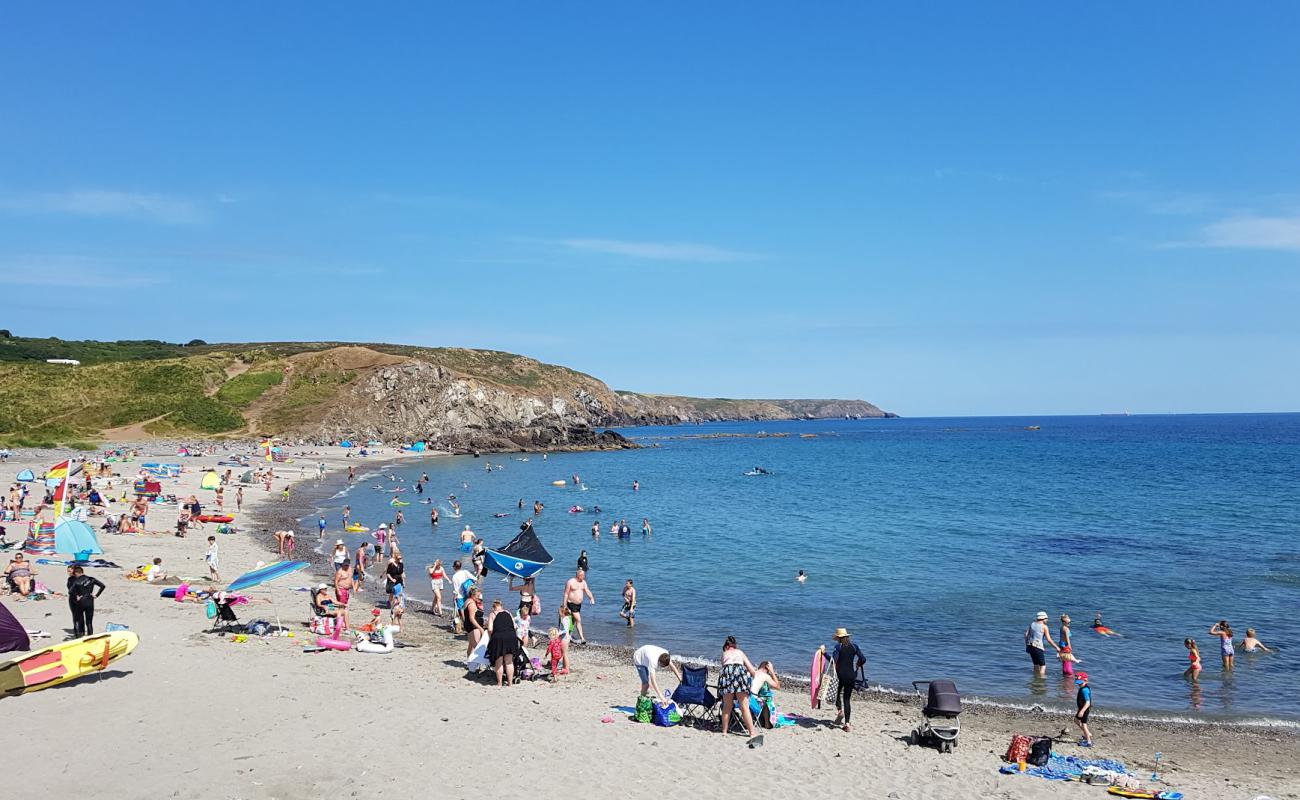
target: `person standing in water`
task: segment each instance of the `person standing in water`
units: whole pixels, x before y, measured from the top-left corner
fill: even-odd
[[[587,554],[585,550],[581,550],[576,565],[579,570],[585,572],[589,571],[589,567]]]
[[[591,604],[595,606],[596,601],[585,579],[585,570],[580,568],[576,570],[575,575],[566,582],[564,589],[564,603],[562,607],[567,609],[571,614],[579,637],[576,643],[585,644],[586,640],[581,618],[581,613],[584,597],[589,600]]]
[[[637,593],[632,581],[629,577],[626,581],[623,593],[623,607],[619,614],[623,618],[627,621],[627,626],[632,628],[635,624],[635,617],[637,598]]]
[[[1220,620],[1211,627],[1208,632],[1220,638],[1221,648],[1221,657],[1224,670],[1232,670],[1235,655],[1232,630],[1226,620]]]
[[[1267,653],[1272,653],[1273,651],[1262,643],[1256,636],[1256,630],[1253,628],[1248,628],[1245,637],[1241,643],[1243,650],[1248,653],[1254,652],[1257,650]]]
[[[643,518],[641,529],[643,536],[650,536],[652,533],[652,529],[650,524],[647,518]]]
[[[634,479],[632,486],[633,491],[639,491],[640,485],[639,486],[639,481]]]
[[[1060,616],[1059,640],[1062,675],[1068,677],[1074,675],[1073,664],[1079,660],[1072,655],[1072,641],[1070,627],[1071,620],[1067,613]]]
[[[1048,615],[1045,611],[1038,612],[1034,621],[1026,630],[1024,635],[1026,652],[1030,654],[1034,670],[1034,674],[1038,677],[1045,677],[1046,664],[1045,657],[1044,641],[1052,646],[1055,651],[1059,654],[1061,648],[1052,639],[1047,625]]]
[[[600,535],[600,525],[598,520],[594,520],[591,527],[591,535],[593,539],[599,539]]]

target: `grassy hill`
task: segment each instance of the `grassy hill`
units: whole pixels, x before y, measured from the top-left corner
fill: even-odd
[[[836,417],[845,406],[877,416],[884,413],[861,401],[754,401],[614,393],[600,380],[575,370],[500,351],[331,342],[208,343],[196,340],[184,345],[151,340],[105,342],[16,337],[0,330],[0,442],[18,446],[46,446],[149,435],[229,436],[289,432],[308,433],[339,406],[373,402],[376,415],[384,411],[383,391],[366,382],[364,398],[361,377],[374,381],[378,372],[417,364],[433,365],[446,380],[461,381],[459,399],[435,398],[447,416],[459,416],[458,401],[468,408],[477,402],[471,394],[491,390],[497,404],[487,409],[488,425],[516,425],[519,408],[548,408],[558,401],[574,405],[583,422],[593,425],[664,422],[692,419],[807,417],[807,408]],[[411,396],[409,391],[399,401],[409,408],[434,399]],[[47,364],[46,359],[76,359],[81,366]],[[788,403],[814,403],[796,409]]]

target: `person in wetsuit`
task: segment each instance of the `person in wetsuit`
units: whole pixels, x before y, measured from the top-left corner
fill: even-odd
[[[835,722],[846,732],[850,731],[851,704],[852,693],[854,689],[858,670],[865,665],[865,658],[857,644],[852,641],[848,631],[842,627],[837,629],[833,637],[836,643],[831,653],[830,668],[834,669],[839,686],[836,701],[838,712]]]
[[[84,574],[84,568],[80,566],[73,566],[68,569],[67,593],[69,605],[73,619],[74,639],[90,635],[93,631],[94,601],[107,588],[100,580]]]

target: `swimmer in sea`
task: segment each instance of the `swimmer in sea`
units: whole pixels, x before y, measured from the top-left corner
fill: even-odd
[[[1091,627],[1094,632],[1104,636],[1118,636],[1119,634],[1111,629],[1102,624],[1101,616],[1101,612],[1096,612]]]
[[[795,578],[797,582],[803,583],[806,581],[807,577],[804,570],[799,569]]]

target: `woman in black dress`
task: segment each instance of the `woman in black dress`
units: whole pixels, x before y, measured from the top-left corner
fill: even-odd
[[[514,680],[514,658],[519,652],[520,646],[513,619],[509,613],[505,611],[500,601],[496,599],[493,603],[493,609],[487,624],[489,638],[486,653],[488,662],[493,664],[498,687],[509,686]],[[505,680],[503,684],[503,672]]]

